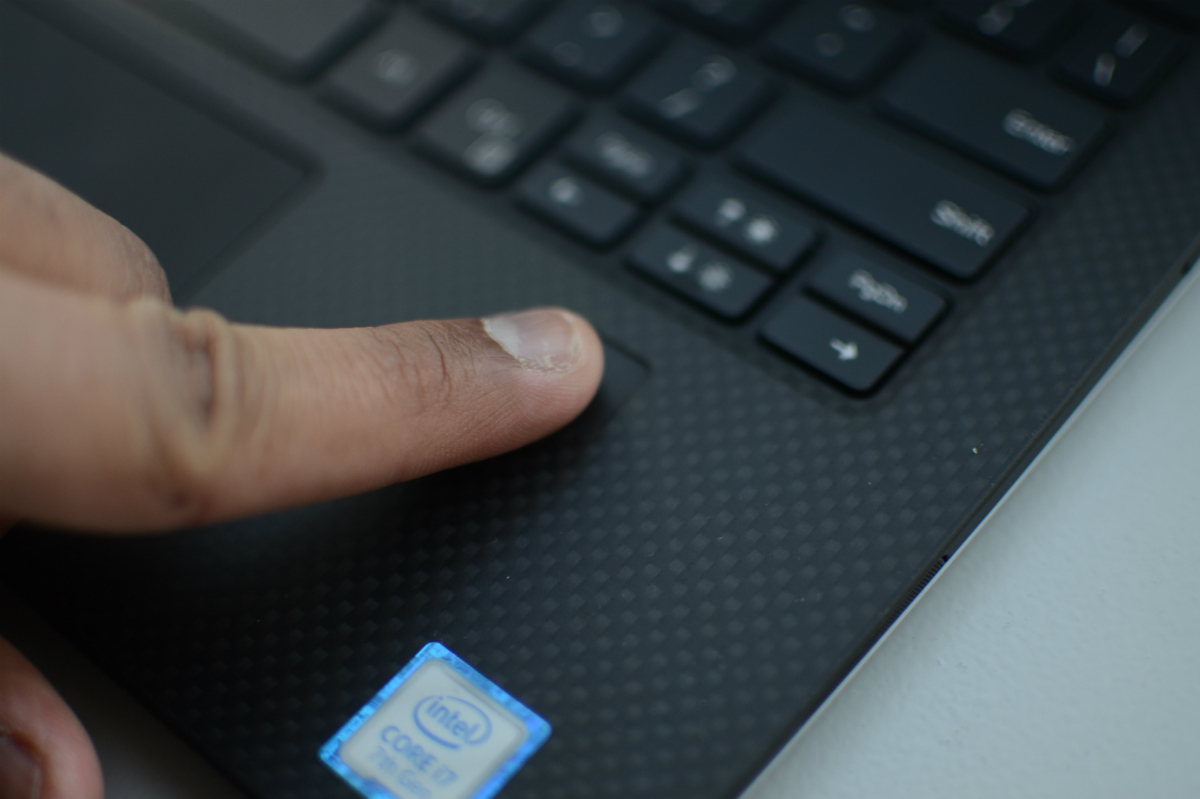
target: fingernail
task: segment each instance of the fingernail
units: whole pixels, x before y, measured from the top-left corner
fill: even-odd
[[[30,751],[10,736],[0,730],[0,799],[39,799],[41,788],[41,769]]]
[[[574,326],[564,312],[551,309],[536,309],[532,310],[489,317],[482,320],[483,326],[488,335],[524,367],[540,371],[570,371],[576,366],[582,347]]]

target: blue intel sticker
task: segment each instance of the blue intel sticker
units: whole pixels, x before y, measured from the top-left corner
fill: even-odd
[[[549,736],[551,726],[440,644],[430,643],[319,750],[320,759],[368,799],[489,799],[499,791]]]

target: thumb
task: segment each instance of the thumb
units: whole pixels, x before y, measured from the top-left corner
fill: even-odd
[[[104,795],[100,767],[88,735],[72,712],[36,668],[4,640],[0,638],[0,799],[98,799]]]
[[[210,522],[360,492],[514,449],[555,431],[581,412],[596,391],[603,368],[602,347],[593,329],[579,316],[553,308],[494,317],[337,330],[280,329],[231,324],[208,310],[180,312],[155,299],[141,298],[125,303],[69,292],[0,273],[0,333],[0,405],[8,418],[21,420],[0,434],[0,513],[40,522],[89,529],[147,530]]]

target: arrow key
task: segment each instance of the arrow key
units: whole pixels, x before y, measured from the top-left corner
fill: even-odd
[[[760,334],[765,341],[856,393],[866,393],[874,389],[904,353],[901,349],[804,297],[796,295],[763,329]]]

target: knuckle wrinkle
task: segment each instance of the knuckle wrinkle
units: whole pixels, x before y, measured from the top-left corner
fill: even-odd
[[[410,324],[411,334],[406,334],[395,328],[386,327],[373,329],[376,339],[385,346],[386,358],[385,368],[394,375],[391,380],[397,391],[405,393],[405,399],[414,406],[417,414],[435,413],[451,406],[461,392],[460,388],[475,370],[475,349],[456,329],[443,324],[419,322]]]
[[[130,304],[135,314],[149,317],[138,322],[151,335],[158,335],[163,344],[152,348],[150,413],[153,453],[148,476],[168,505],[171,514],[185,524],[203,521],[216,500],[221,476],[232,458],[235,432],[232,423],[238,412],[229,397],[236,397],[236,360],[239,354],[233,329],[217,313],[206,310],[177,311],[155,300],[139,299]]]

